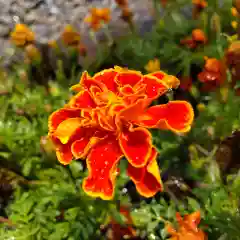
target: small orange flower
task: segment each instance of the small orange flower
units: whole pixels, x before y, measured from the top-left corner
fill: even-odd
[[[50,40],[48,43],[48,45],[50,48],[57,49],[58,48],[58,44],[56,40]]]
[[[124,7],[128,6],[128,0],[115,0],[115,1],[120,7]]]
[[[233,21],[232,20],[231,25],[233,29],[237,29],[238,26],[238,22],[237,21]]]
[[[226,67],[223,61],[219,60],[215,58],[206,58],[205,67],[204,65],[204,70],[198,75],[198,79],[202,82],[204,83],[203,90],[209,91],[213,90],[223,84],[226,79]]]
[[[25,49],[25,53],[27,58],[31,61],[35,61],[39,62],[41,59],[41,54],[39,50],[35,45],[31,44],[30,44],[26,46]]]
[[[82,56],[86,56],[87,54],[87,49],[83,44],[79,44],[78,47],[79,54]]]
[[[166,7],[168,0],[160,0],[161,3],[163,7]]]
[[[158,71],[160,71],[160,61],[156,58],[154,59],[149,61],[145,67],[145,70],[150,73]]]
[[[189,91],[191,89],[192,85],[192,78],[190,77],[185,76],[187,77],[182,77],[180,81],[180,88],[186,91]]]
[[[33,43],[35,39],[35,36],[33,32],[24,24],[16,24],[14,29],[10,36],[11,36],[11,40],[15,45],[19,47],[23,47],[30,43]]]
[[[192,31],[192,39],[197,42],[200,43],[201,43],[205,44],[207,41],[205,33],[200,29],[196,29]]]
[[[123,7],[122,9],[122,13],[121,17],[125,22],[130,23],[132,22],[133,13],[132,12],[129,8],[130,7]]]
[[[99,30],[100,27],[102,22],[107,23],[110,21],[110,9],[108,8],[101,8],[103,9],[96,8],[92,8],[90,11],[91,14],[85,18],[85,22],[90,24],[90,27],[95,31]]]
[[[87,167],[90,175],[83,180],[83,189],[89,195],[95,197],[99,197],[106,200],[112,199],[114,195],[115,180],[119,172],[118,165],[120,160],[124,155],[128,162],[128,168],[127,173],[135,184],[137,189],[140,194],[146,197],[151,197],[162,189],[160,174],[157,162],[157,151],[152,142],[152,135],[146,128],[152,128],[167,129],[179,133],[184,133],[190,130],[194,115],[192,107],[188,102],[182,101],[170,101],[166,104],[149,107],[152,102],[160,96],[168,92],[169,89],[179,85],[179,80],[162,72],[155,72],[147,75],[143,75],[139,72],[119,67],[104,70],[91,77],[85,71],[83,74],[79,83],[71,88],[77,92],[63,108],[53,113],[49,119],[49,135],[56,147],[56,152],[58,160],[63,164],[68,164],[74,159],[86,159]]]
[[[169,238],[172,240],[207,240],[207,236],[202,230],[198,229],[198,225],[200,222],[201,217],[200,214],[200,210],[189,215],[185,215],[183,219],[179,213],[176,213],[176,217],[178,224],[178,230],[174,229],[171,225],[167,225],[167,229],[168,233],[173,237]]]
[[[238,17],[239,14],[236,8],[234,6],[233,8],[232,6],[231,11],[232,16],[237,17]]]
[[[76,47],[80,42],[81,36],[80,38],[80,34],[70,25],[66,25],[68,26],[65,26],[64,30],[61,36],[62,40],[65,45],[70,46]]]
[[[192,0],[192,3],[199,8],[203,9],[207,7],[208,5],[207,1],[205,0]]]
[[[201,44],[206,44],[207,40],[205,33],[200,29],[194,29],[192,32],[192,33],[191,37],[187,37],[187,38],[181,40],[180,43],[184,45],[187,45],[190,49],[194,49],[200,45]]]
[[[134,228],[133,227],[133,222],[128,208],[124,206],[121,206],[120,208],[120,212],[126,219],[125,226],[123,226],[118,223],[113,219],[111,221],[111,227],[112,233],[111,240],[117,240],[128,239],[136,236],[136,232]]]

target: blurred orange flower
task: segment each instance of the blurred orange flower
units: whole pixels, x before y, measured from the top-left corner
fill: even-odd
[[[108,8],[101,8],[103,9],[96,8],[92,8],[90,11],[90,15],[86,17],[84,21],[87,23],[89,23],[91,28],[95,31],[99,30],[102,22],[107,23],[110,21],[110,9]]]
[[[191,89],[192,85],[192,78],[187,76],[186,77],[182,77],[180,81],[180,88],[186,91],[189,91]]]
[[[237,29],[238,25],[238,22],[236,21],[232,21],[231,24],[232,28]]]
[[[178,228],[177,230],[172,227],[171,225],[167,225],[167,229],[168,233],[173,237],[169,238],[172,240],[207,240],[207,236],[202,230],[198,229],[198,225],[200,222],[201,217],[200,212],[200,210],[189,215],[185,215],[183,219],[179,213],[176,213],[176,217],[178,224]]]
[[[158,71],[160,71],[160,63],[159,59],[155,58],[155,59],[149,61],[145,67],[144,67],[146,71],[150,73]]]
[[[99,197],[106,200],[112,199],[114,195],[115,180],[119,172],[118,165],[120,160],[124,155],[128,162],[128,166],[127,173],[135,184],[137,189],[140,194],[146,197],[151,197],[162,190],[162,185],[157,160],[157,151],[152,142],[152,137],[147,128],[167,129],[177,133],[184,133],[190,130],[194,115],[192,107],[187,101],[170,101],[166,104],[149,107],[152,102],[160,96],[168,92],[169,89],[179,85],[179,80],[162,72],[157,72],[143,76],[140,72],[124,68],[116,67],[104,70],[90,77],[87,72],[84,72],[79,83],[71,88],[77,92],[63,108],[53,113],[49,119],[49,135],[56,147],[56,152],[58,160],[63,164],[68,164],[74,159],[86,159],[89,175],[83,180],[83,189],[89,195],[95,197]]]
[[[234,6],[233,8],[232,6],[231,11],[232,16],[237,17],[238,17],[239,14],[236,8]]]
[[[120,212],[125,218],[126,219],[125,226],[123,226],[118,223],[113,219],[111,221],[111,226],[112,234],[110,239],[113,240],[117,240],[128,239],[136,236],[136,232],[134,228],[133,227],[133,222],[131,217],[130,212],[128,208],[124,206],[121,206],[120,208]]]
[[[76,47],[80,42],[81,38],[79,33],[70,25],[66,25],[63,32],[61,36],[63,43],[68,46]]]
[[[223,84],[226,79],[226,66],[222,60],[219,60],[215,58],[206,58],[206,60],[204,68],[202,72],[198,75],[198,78],[203,84],[204,82],[203,89],[204,90],[210,91]]]
[[[115,0],[116,3],[121,7],[126,7],[128,4],[128,0]]]
[[[23,47],[30,43],[33,43],[35,39],[35,34],[24,24],[17,24],[16,23],[15,28],[10,34],[11,40],[15,45],[19,47]]]
[[[207,38],[204,32],[200,29],[194,29],[192,32],[191,37],[187,37],[187,38],[181,40],[180,43],[180,44],[187,45],[190,49],[194,49],[200,45],[202,44],[206,44],[207,42]]]
[[[125,22],[130,23],[132,22],[133,13],[132,12],[129,8],[130,7],[124,7],[123,6],[122,11],[121,17]]]
[[[195,40],[195,42],[204,44],[208,41],[207,40],[205,33],[204,34],[203,30],[199,29],[194,29],[192,32],[192,38],[194,42]]]
[[[206,0],[192,0],[192,3],[199,8],[203,9],[204,8],[208,6],[208,4]]]
[[[39,50],[35,45],[31,44],[30,44],[26,46],[25,49],[25,54],[27,58],[30,62],[33,61],[37,62],[41,61],[41,54]]]

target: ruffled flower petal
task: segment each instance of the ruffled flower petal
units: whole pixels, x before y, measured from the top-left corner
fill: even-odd
[[[62,108],[52,113],[49,118],[48,124],[49,132],[51,133],[56,130],[59,124],[65,120],[69,119],[70,118],[75,118],[80,117],[81,113],[81,110],[79,109],[72,109]]]
[[[141,83],[146,84],[146,94],[148,97],[149,98],[155,98],[160,96],[164,94],[168,91],[169,88],[167,84],[166,84],[162,81],[153,76],[151,76],[145,75],[141,81]]]
[[[81,91],[76,95],[69,101],[68,106],[72,107],[73,108],[92,108],[96,107],[96,105],[91,95],[88,90],[85,90]]]
[[[84,191],[89,195],[93,197],[99,197],[105,200],[109,200],[113,198],[114,192],[114,187],[115,179],[117,175],[117,165],[120,159],[123,155],[118,145],[117,141],[113,137],[109,137],[97,143],[92,149],[87,158],[87,165],[89,172],[88,177],[84,179],[83,186]]]
[[[71,90],[79,92],[80,91],[85,90],[83,89],[87,89],[89,90],[91,86],[96,86],[102,89],[102,90],[106,90],[107,89],[105,85],[102,83],[98,81],[92,79],[90,75],[86,72],[88,71],[84,71],[82,74],[81,78],[79,83],[75,85],[70,88]]]
[[[115,93],[118,92],[118,86],[115,80],[115,78],[118,73],[118,72],[113,69],[107,69],[109,70],[104,70],[94,75],[93,80],[98,81],[96,82],[100,82],[104,84],[105,84],[108,89],[109,90]]]
[[[119,144],[121,148],[122,151],[129,162],[130,163],[135,167],[140,167],[144,166],[147,162],[151,154],[152,144],[152,137],[149,131],[143,128],[135,128],[135,129],[131,127],[129,130],[125,130],[120,133],[119,138]]]
[[[130,164],[129,164],[127,172],[131,179],[135,184],[138,192],[143,196],[148,198],[153,196],[158,192],[163,190],[163,187],[160,176],[160,173],[156,159],[157,155],[157,150],[154,148],[151,149],[151,154],[148,160],[148,164],[145,166],[141,168],[136,168]]]
[[[94,128],[82,128],[81,131],[81,137],[79,133],[78,141],[77,139],[75,142],[74,141],[71,147],[71,151],[73,155],[76,159],[81,158],[85,158],[93,146],[97,144],[98,142],[102,140],[106,137],[106,133],[101,131],[101,132],[97,130]]]
[[[149,74],[146,75],[148,76],[152,76],[156,77],[160,80],[162,80],[166,74],[167,73],[165,73],[161,71],[157,71]]]
[[[142,78],[142,74],[139,72],[131,70],[122,70],[116,77],[116,82],[121,86],[129,85],[132,86],[136,85]]]
[[[82,125],[82,119],[80,118],[69,118],[60,123],[56,130],[53,134],[54,137],[58,139],[59,139],[62,144],[66,144],[74,133],[75,133],[77,129],[79,129]]]
[[[193,121],[194,115],[192,105],[185,101],[171,101],[166,104],[154,106],[149,108],[142,116],[143,117],[139,117],[137,121],[135,121],[136,124],[150,128],[168,129],[173,131],[174,132],[183,132],[181,133],[187,132],[191,129],[191,125]]]
[[[179,79],[174,76],[170,75],[167,74],[161,71],[157,71],[159,72],[155,72],[147,75],[148,76],[153,76],[164,82],[168,87],[169,88],[179,88],[177,87],[181,84],[180,83]]]

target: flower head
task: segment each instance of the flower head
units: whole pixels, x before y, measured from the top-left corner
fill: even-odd
[[[81,38],[79,33],[70,25],[66,25],[63,32],[61,36],[63,43],[67,46],[71,46],[76,47],[80,42]]]
[[[86,17],[84,21],[87,23],[89,23],[91,28],[95,31],[99,30],[101,26],[102,23],[108,23],[110,20],[110,9],[108,8],[101,8],[103,9],[97,8],[92,8],[90,11],[90,15]]]
[[[149,61],[145,67],[146,71],[150,73],[158,71],[160,71],[160,63],[159,59],[155,58],[155,59]]]
[[[207,7],[208,5],[207,1],[205,0],[192,0],[192,3],[199,8],[203,9]]]
[[[203,91],[204,90],[210,90],[214,89],[219,86],[223,84],[226,79],[226,67],[223,61],[219,60],[215,58],[206,58],[205,67],[204,65],[204,70],[198,75],[198,79],[205,84]]]
[[[72,90],[77,92],[63,108],[53,113],[49,119],[49,135],[56,147],[56,152],[58,160],[63,164],[68,164],[74,159],[86,159],[87,167],[90,175],[83,180],[83,189],[88,195],[105,199],[112,199],[114,195],[114,190],[115,180],[119,172],[118,165],[120,160],[124,155],[128,162],[128,167],[127,172],[129,176],[135,184],[139,193],[146,197],[151,197],[157,192],[162,190],[162,186],[157,161],[157,150],[152,144],[152,137],[147,128],[169,129],[174,132],[189,132],[193,119],[193,110],[190,104],[184,101],[170,101],[166,104],[149,107],[153,100],[166,93],[171,88],[179,85],[179,80],[162,72],[157,72],[147,75],[143,75],[139,72],[118,67],[109,69],[104,70],[91,77],[84,71],[79,84],[73,86]]]
[[[233,8],[232,6],[231,11],[232,16],[237,17],[238,17],[239,14],[237,9],[234,7]]]
[[[194,29],[192,32],[192,38],[194,42],[195,40],[195,42],[204,44],[208,41],[207,40],[205,33],[204,34],[203,30],[199,29]]]
[[[192,32],[191,36],[186,37],[186,38],[181,40],[180,43],[184,45],[187,45],[190,49],[194,49],[200,45],[202,44],[206,44],[207,42],[207,38],[204,32],[200,29],[194,29]]]
[[[174,229],[171,225],[167,225],[167,229],[168,233],[172,236],[170,239],[175,240],[207,240],[207,236],[205,234],[202,230],[198,229],[198,225],[200,222],[201,216],[199,211],[198,211],[189,215],[185,215],[183,219],[178,212],[176,215],[176,217],[178,224],[178,230]]]
[[[135,237],[136,236],[136,232],[134,228],[133,227],[133,223],[132,218],[130,212],[128,208],[124,206],[121,206],[120,209],[120,214],[124,216],[126,220],[125,222],[125,226],[123,226],[118,223],[113,219],[111,219],[111,227],[112,233],[111,240],[116,240],[127,239],[131,237]]]
[[[128,3],[128,0],[115,0],[116,4],[120,5],[118,6],[121,7],[127,7]]]
[[[192,78],[187,76],[186,77],[182,77],[180,83],[180,88],[186,91],[189,91],[191,89],[192,85]]]
[[[233,29],[237,29],[238,26],[238,22],[237,21],[233,21],[232,20],[231,25]]]
[[[11,37],[11,41],[17,46],[19,47],[23,47],[27,45],[28,44],[33,43],[35,39],[35,36],[33,32],[24,24],[16,24],[14,29],[10,36]]]

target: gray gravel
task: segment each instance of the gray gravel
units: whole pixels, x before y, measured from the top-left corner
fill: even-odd
[[[94,51],[94,44],[89,38],[88,34],[89,30],[87,25],[82,21],[88,13],[91,7],[109,7],[112,12],[109,27],[115,36],[125,33],[127,28],[126,23],[119,19],[120,14],[120,10],[115,4],[114,0],[38,0],[0,0],[0,56],[6,55],[6,51],[11,45],[8,40],[9,34],[17,22],[24,23],[31,27],[34,32],[35,32],[37,41],[43,44],[53,39],[58,40],[65,24],[73,24],[81,34],[84,42],[90,50]],[[151,0],[129,0],[129,5],[134,13],[134,20],[138,25],[139,27],[153,20],[151,14],[152,10]],[[101,36],[101,31],[97,34]]]

